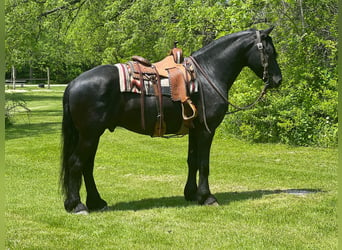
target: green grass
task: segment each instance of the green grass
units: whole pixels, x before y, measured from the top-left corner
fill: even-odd
[[[61,106],[62,87],[48,91],[30,91],[18,94],[24,98],[32,111],[29,117],[23,112],[17,114],[14,125],[6,130],[6,222],[7,226],[6,245],[7,249],[337,249],[337,149],[293,147],[275,144],[252,144],[230,138],[215,138],[211,154],[211,173],[210,177],[211,189],[216,195],[221,205],[217,207],[199,206],[183,199],[183,189],[186,179],[187,137],[169,140],[139,135],[119,128],[113,133],[107,132],[102,136],[96,159],[95,176],[100,193],[110,206],[110,211],[102,213],[92,213],[88,216],[79,216],[66,213],[63,207],[63,200],[58,187],[60,148]],[[316,192],[304,195],[296,195],[288,193],[290,189],[316,190]],[[85,199],[85,192],[82,186],[81,195]]]

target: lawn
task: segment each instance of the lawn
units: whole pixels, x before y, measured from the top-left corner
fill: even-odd
[[[218,207],[199,206],[194,203],[185,201],[182,194],[186,178],[187,137],[175,139],[150,138],[119,128],[113,133],[105,132],[101,139],[95,163],[95,177],[100,193],[110,206],[109,212],[93,213],[87,216],[69,214],[65,212],[58,183],[59,175],[61,112],[62,87],[49,90],[30,89],[26,92],[15,93],[25,100],[31,111],[29,116],[22,109],[16,116],[14,125],[6,129],[6,211],[5,215],[7,227],[6,244],[7,249],[337,249],[337,149],[298,147],[275,144],[253,144],[231,138],[216,137],[212,146],[210,183],[212,192],[216,194],[220,203]],[[81,195],[85,199],[85,192],[82,186]]]

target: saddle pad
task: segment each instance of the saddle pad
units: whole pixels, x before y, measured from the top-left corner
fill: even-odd
[[[129,92],[141,94],[141,90],[137,87],[137,84],[141,86],[140,82],[133,78],[133,76],[129,73],[128,68],[126,64],[116,64],[114,65],[118,68],[120,81],[120,91],[123,92]],[[161,81],[162,94],[164,95],[171,96],[170,86],[168,78],[162,78]],[[154,90],[152,81],[144,80],[145,94],[148,95],[154,95]]]
[[[123,92],[130,92],[134,93],[141,94],[141,89],[137,86],[141,86],[141,84],[138,80],[134,79],[127,66],[127,64],[126,64],[119,63],[114,65],[118,68],[119,73],[120,85],[120,91]],[[170,82],[169,78],[161,78],[161,83],[162,95],[171,96],[171,93]],[[152,81],[144,80],[145,94],[148,95],[154,95],[154,90]],[[193,93],[198,92],[198,84],[195,82],[191,82],[188,87],[189,89],[189,94]]]

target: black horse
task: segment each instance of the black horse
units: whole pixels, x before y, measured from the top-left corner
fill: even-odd
[[[119,126],[138,133],[149,135],[153,133],[158,113],[156,105],[156,99],[152,96],[145,96],[145,125],[142,129],[141,118],[140,95],[133,93],[121,93],[119,86],[119,75],[117,67],[113,65],[102,65],[85,72],[69,83],[64,93],[63,102],[62,145],[62,157],[61,180],[66,199],[64,203],[65,209],[69,212],[76,212],[91,210],[102,210],[108,205],[101,197],[97,189],[93,176],[94,160],[100,137],[107,128],[112,132]],[[217,203],[215,196],[210,192],[208,179],[210,150],[215,130],[224,118],[228,108],[226,97],[231,86],[243,67],[248,66],[265,82],[267,87],[276,87],[281,83],[282,79],[281,71],[276,60],[276,52],[269,33],[273,30],[272,28],[260,31],[252,29],[231,34],[216,40],[194,53],[188,59],[193,65],[200,91],[190,96],[198,111],[198,116],[193,122],[194,127],[189,130],[188,159],[188,176],[184,191],[186,201],[196,201],[200,204],[212,205]],[[165,134],[175,134],[182,125],[181,102],[173,102],[169,96],[163,96],[163,111],[167,130]],[[81,203],[79,192],[83,174],[87,195],[86,206]],[[197,185],[197,172],[199,172],[199,180]]]

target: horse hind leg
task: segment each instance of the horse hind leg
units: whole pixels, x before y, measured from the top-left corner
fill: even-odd
[[[69,176],[67,182],[67,197],[64,203],[65,209],[70,212],[79,213],[83,211],[87,211],[87,207],[86,207],[81,203],[81,199],[79,193],[81,187],[82,179],[82,175],[83,175],[87,193],[87,203],[88,209],[93,210],[98,210],[102,209],[108,205],[100,196],[95,183],[93,176],[94,160],[99,140],[99,136],[92,138],[80,136],[77,146],[75,150],[69,160]]]
[[[86,204],[89,210],[105,210],[107,206],[107,202],[102,199],[97,189],[94,178],[93,173],[94,165],[94,161],[99,141],[99,137],[98,137],[92,141],[88,140],[84,149],[86,156],[84,160],[83,175],[86,189],[87,193],[87,197]]]
[[[64,207],[66,211],[70,212],[74,212],[76,213],[80,211],[86,210],[86,208],[81,202],[79,191],[81,187],[82,180],[82,176],[81,165],[77,156],[77,154],[73,153],[68,160],[67,163],[63,163],[68,166],[65,168],[64,175],[64,189],[66,198],[64,202]]]
[[[65,178],[64,182],[65,188],[66,198],[64,202],[64,206],[66,210],[66,211],[76,213],[87,213],[87,209],[85,205],[81,203],[81,199],[79,193],[82,181],[82,176],[81,165],[79,160],[76,154],[72,154],[68,162],[68,167],[69,167],[66,173],[65,174]]]

